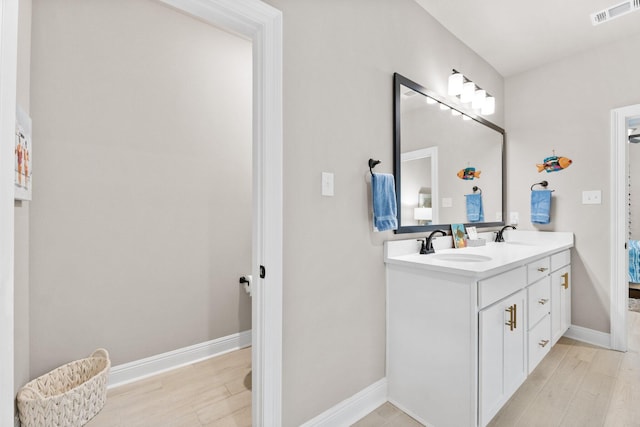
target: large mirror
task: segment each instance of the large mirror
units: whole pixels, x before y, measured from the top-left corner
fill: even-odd
[[[466,226],[489,227],[504,225],[505,188],[504,183],[504,130],[492,123],[459,107],[451,106],[442,98],[416,83],[396,73],[394,77],[394,172],[396,183],[398,226],[396,233],[409,233],[448,228],[453,223],[462,223]],[[481,201],[481,212],[477,201]]]

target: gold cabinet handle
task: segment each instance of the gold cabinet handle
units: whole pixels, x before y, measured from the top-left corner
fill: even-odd
[[[510,314],[510,320],[504,324],[510,327],[510,331],[513,331],[516,326],[515,315],[515,304],[511,306],[504,310]]]
[[[568,289],[569,285],[569,273],[567,272],[563,274],[562,273],[563,282],[561,285],[566,289]]]
[[[513,312],[513,325],[514,323],[513,329],[516,329],[517,327],[517,304],[514,304],[513,307],[514,307]]]
[[[548,268],[542,267],[541,267],[537,269],[540,272],[544,272],[548,270]]]
[[[549,340],[541,340],[539,343],[539,347],[540,345],[543,349],[549,342]]]
[[[538,303],[542,305],[544,305],[550,300],[542,298],[538,300]]]

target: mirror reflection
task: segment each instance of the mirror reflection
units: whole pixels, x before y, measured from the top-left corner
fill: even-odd
[[[399,233],[426,231],[439,228],[448,228],[451,223],[460,223],[482,227],[502,225],[503,205],[503,154],[504,130],[478,116],[472,116],[450,107],[441,98],[399,74],[395,74],[395,142],[395,174],[398,202]]]

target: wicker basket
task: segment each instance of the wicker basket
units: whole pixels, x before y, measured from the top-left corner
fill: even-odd
[[[97,349],[92,355],[87,358],[71,362],[29,382],[18,392],[17,399],[20,420],[23,426],[30,427],[72,427],[83,426],[103,408],[106,400],[106,389],[108,372],[111,364],[108,353],[105,349]]]

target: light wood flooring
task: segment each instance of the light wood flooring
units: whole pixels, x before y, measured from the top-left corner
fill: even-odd
[[[491,422],[488,427],[554,427],[640,427],[640,313],[628,312],[628,351],[624,353],[609,350],[562,337],[548,354]],[[412,427],[422,425],[387,402],[354,425],[358,427]]]
[[[488,427],[538,426],[543,427],[640,427],[640,313],[629,312],[629,351],[625,353],[608,350],[566,338],[561,339],[491,422]],[[92,427],[247,427],[251,426],[251,349],[247,348],[110,390],[105,407],[87,426]],[[354,427],[417,427],[422,425],[391,404],[386,403],[355,424]]]
[[[246,348],[113,389],[108,391],[106,404],[102,411],[88,423],[88,427],[251,427],[251,348]]]

